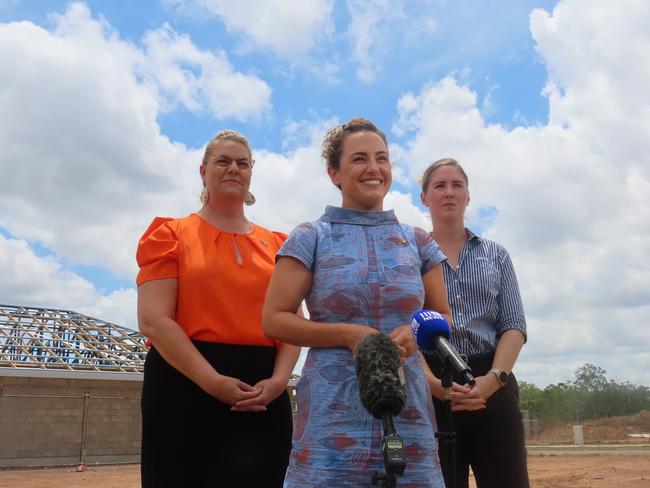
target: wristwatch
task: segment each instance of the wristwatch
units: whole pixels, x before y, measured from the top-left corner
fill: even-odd
[[[509,374],[505,371],[499,368],[492,368],[492,369],[488,371],[488,374],[492,373],[496,375],[498,381],[502,387],[506,385],[508,381],[509,377]]]

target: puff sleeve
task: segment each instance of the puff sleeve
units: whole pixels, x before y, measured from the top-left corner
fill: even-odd
[[[140,269],[136,280],[138,286],[145,282],[153,280],[178,277],[179,239],[172,225],[174,219],[168,218],[156,217],[144,233],[139,242],[136,257],[137,262]]]
[[[288,236],[286,233],[284,233],[277,231],[272,231],[273,236],[278,249],[280,249],[284,242],[287,240]]]

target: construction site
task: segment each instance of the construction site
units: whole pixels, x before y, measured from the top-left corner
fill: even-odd
[[[96,463],[139,463],[140,443],[140,394],[146,348],[144,338],[136,331],[68,310],[6,305],[0,305],[0,468],[37,466],[84,465]]]
[[[111,488],[139,486],[140,427],[140,398],[145,356],[147,352],[145,340],[137,331],[69,310],[9,305],[0,305],[0,485],[16,488],[38,487],[61,488],[70,486]],[[537,488],[612,486],[623,488],[650,487],[650,445],[646,438],[631,437],[630,432],[647,432],[649,415],[643,412],[635,416],[617,419],[603,419],[585,425],[585,445],[573,446],[571,426],[556,426],[528,438],[528,467],[532,486]],[[295,376],[288,387],[293,394]]]

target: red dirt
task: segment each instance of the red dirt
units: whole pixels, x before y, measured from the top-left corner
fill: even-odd
[[[607,454],[587,455],[535,455],[529,457],[529,470],[532,488],[639,488],[650,487],[650,452],[646,455]],[[17,488],[139,488],[139,465],[127,465],[125,466],[112,466],[90,467],[87,471],[78,472],[73,468],[62,468],[31,470],[18,470],[0,471],[0,487]],[[191,478],[188,478],[188,486],[191,486]],[[471,482],[470,487],[476,486]]]
[[[650,444],[650,439],[631,437],[630,434],[650,434],[650,411],[642,411],[636,415],[605,418],[582,422],[583,428],[584,442],[590,444]],[[573,444],[574,438],[572,424],[548,426],[543,432],[526,440],[530,444]]]
[[[642,453],[608,450],[602,454],[576,455],[562,453],[546,455],[534,454],[529,455],[529,472],[532,488],[650,488],[650,449]],[[0,470],[0,488],[139,488],[139,465],[124,465],[119,466],[92,466],[84,472],[77,472],[75,468],[61,468],[30,470]],[[650,440],[629,437],[629,433],[650,433],[650,412],[642,412],[636,415],[625,417],[616,417],[583,423],[585,442],[591,444],[637,444],[648,447]],[[572,425],[550,427],[530,440],[529,444],[571,444],[573,440]],[[191,486],[191,474],[188,478],[188,486]],[[470,487],[475,487],[472,480]]]

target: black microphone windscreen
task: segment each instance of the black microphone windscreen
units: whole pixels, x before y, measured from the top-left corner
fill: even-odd
[[[354,353],[355,367],[359,384],[359,393],[362,404],[374,417],[381,418],[384,413],[389,413],[396,416],[403,407],[406,400],[406,393],[399,376],[399,369],[401,365],[401,357],[396,345],[387,335],[379,333],[367,335],[358,345]]]

